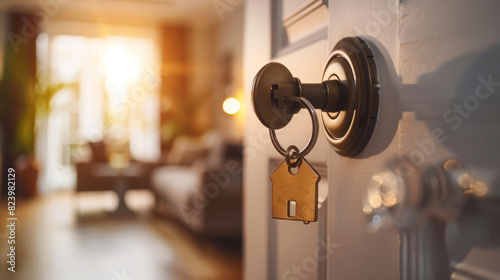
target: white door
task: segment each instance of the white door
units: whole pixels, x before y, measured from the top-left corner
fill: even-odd
[[[327,141],[323,130],[313,151],[306,157],[322,177],[319,187],[319,221],[307,225],[297,222],[271,219],[271,185],[269,174],[283,159],[271,144],[268,132],[249,107],[245,135],[244,224],[245,279],[443,279],[452,276],[458,279],[498,279],[500,266],[498,225],[486,216],[499,212],[491,207],[472,218],[463,218],[457,222],[443,223],[431,220],[418,230],[403,233],[394,228],[383,228],[375,232],[368,225],[368,217],[363,211],[363,199],[372,177],[391,161],[408,155],[415,160],[410,162],[417,168],[432,166],[446,159],[459,158],[484,185],[489,187],[487,196],[493,198],[500,195],[498,172],[500,164],[500,129],[498,123],[500,99],[495,94],[500,78],[500,34],[497,30],[499,5],[496,1],[456,1],[379,0],[375,1],[341,0],[254,0],[246,2],[245,22],[244,65],[247,104],[251,104],[250,92],[253,78],[262,66],[271,61],[281,62],[304,83],[320,83],[326,61],[335,44],[344,37],[360,36],[369,44],[376,60],[380,83],[380,104],[377,123],[370,141],[362,153],[352,158],[339,156]],[[295,145],[300,148],[306,145],[312,129],[307,111],[302,109],[287,126],[276,133],[283,146]],[[473,95],[481,84],[480,95]],[[434,141],[439,131],[439,141]]]

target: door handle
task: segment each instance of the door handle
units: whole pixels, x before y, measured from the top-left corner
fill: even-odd
[[[404,161],[396,160],[386,166],[385,170],[374,175],[367,188],[363,203],[363,211],[368,217],[367,229],[371,232],[376,232],[382,227],[392,226],[398,229],[400,233],[401,271],[401,279],[449,279],[452,271],[446,235],[446,224],[454,221],[461,222],[479,215],[485,219],[485,226],[495,228],[500,214],[500,200],[488,194],[488,186],[475,178],[471,174],[458,160],[450,159],[439,164],[425,167],[404,165]]]
[[[446,249],[445,232],[445,222],[455,220],[463,213],[469,197],[473,178],[458,160],[449,160],[436,166],[408,168],[399,159],[388,165],[384,171],[374,175],[368,186],[364,201],[363,212],[369,216],[368,228],[369,232],[375,232],[383,226],[394,226],[400,230],[400,251],[401,255],[400,272],[400,278],[405,280],[424,279],[450,279],[450,260]],[[425,262],[420,257],[425,253]]]
[[[252,95],[252,101],[255,113],[262,124],[270,129],[280,129],[287,125],[293,117],[302,107],[299,103],[290,101],[287,97],[301,97],[307,99],[314,108],[322,111],[322,120],[327,138],[336,151],[341,155],[351,157],[357,155],[364,149],[371,137],[378,116],[379,104],[379,82],[377,69],[374,57],[369,46],[363,39],[356,37],[347,37],[339,41],[334,48],[323,71],[322,82],[310,84],[302,83],[299,78],[294,77],[284,65],[276,62],[272,62],[262,67],[253,80]]]
[[[363,212],[369,216],[368,230],[375,231],[383,225],[392,225],[402,230],[409,230],[416,229],[432,217],[445,222],[454,221],[463,214],[465,209],[470,207],[473,200],[486,195],[487,187],[476,181],[467,169],[457,160],[452,159],[438,165],[419,168],[405,168],[399,160],[389,164],[384,171],[373,176],[371,181],[368,185],[364,201]]]

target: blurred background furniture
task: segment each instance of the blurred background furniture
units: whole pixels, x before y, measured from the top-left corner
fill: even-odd
[[[157,197],[157,208],[166,210],[178,220],[193,231],[202,235],[212,237],[236,237],[241,236],[242,220],[242,164],[241,145],[225,142],[219,134],[211,132],[199,139],[187,137],[178,137],[173,145],[172,150],[167,159],[167,165],[156,168],[152,173],[152,187]]]
[[[107,191],[111,190],[117,193],[118,199],[118,205],[117,212],[129,212],[125,202],[125,194],[127,190],[134,189],[151,189],[150,179],[152,170],[157,164],[153,163],[134,161],[126,162],[121,159],[118,163],[110,161],[107,148],[105,143],[102,141],[88,144],[91,151],[91,159],[87,162],[80,162],[76,163],[77,177],[76,192],[93,191]]]

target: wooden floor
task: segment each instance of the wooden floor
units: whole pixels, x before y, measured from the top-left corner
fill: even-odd
[[[16,254],[16,273],[7,272],[7,233],[5,224],[0,231],[0,279],[20,280],[166,280],[242,279],[241,251],[225,248],[206,241],[201,241],[175,222],[157,215],[144,213],[133,215],[115,216],[92,213],[75,216],[75,200],[71,193],[66,192],[41,197],[28,201],[17,201]],[[6,222],[6,212],[1,208],[1,220]]]

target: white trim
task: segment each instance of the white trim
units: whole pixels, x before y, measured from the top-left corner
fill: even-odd
[[[320,7],[324,4],[322,0],[310,0],[310,1],[306,3],[300,7],[295,11],[288,16],[282,19],[283,23],[283,27],[285,28],[293,24]]]

